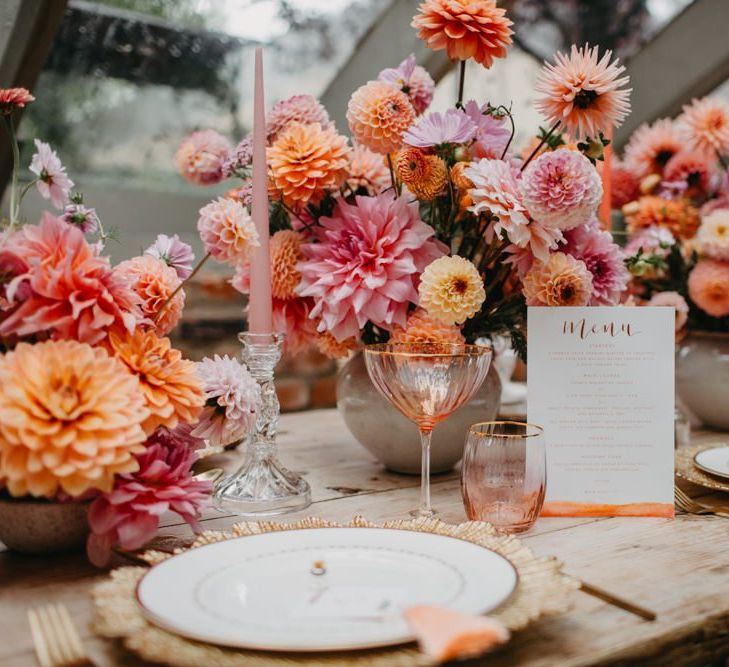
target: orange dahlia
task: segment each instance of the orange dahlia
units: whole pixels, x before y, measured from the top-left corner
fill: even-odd
[[[458,326],[446,324],[428,315],[424,309],[417,309],[410,314],[404,328],[399,327],[394,330],[390,340],[393,343],[444,343],[463,344],[465,340]]]
[[[624,207],[623,211],[629,231],[632,235],[642,229],[656,226],[666,228],[676,237],[680,239],[689,239],[695,236],[700,223],[699,211],[686,200],[682,199],[669,200],[658,196],[647,195]]]
[[[296,297],[295,290],[299,283],[301,278],[297,265],[301,258],[300,247],[303,241],[302,235],[298,232],[291,230],[279,230],[271,236],[270,243],[272,296],[279,299],[290,299]]]
[[[110,335],[108,340],[111,351],[139,378],[139,384],[149,416],[144,420],[142,427],[147,434],[151,433],[161,425],[173,430],[180,422],[193,423],[199,415],[206,400],[203,382],[196,372],[196,363],[183,359],[180,351],[171,347],[169,338],[159,338],[154,331],[146,331],[136,330],[133,334],[119,335]]]
[[[418,36],[433,50],[446,50],[448,57],[452,60],[465,60],[472,59],[487,68],[492,66],[494,58],[502,58],[506,56],[506,47],[512,44],[512,21],[507,18],[505,9],[496,6],[496,0],[425,0],[419,7],[410,25],[418,30]]]
[[[658,119],[651,125],[644,123],[632,134],[624,152],[624,159],[626,166],[634,172],[639,178],[652,174],[662,174],[666,165],[671,158],[684,149],[684,142],[677,127],[671,119]]]
[[[361,187],[371,195],[376,195],[392,185],[389,170],[382,155],[375,153],[364,146],[355,145],[350,156],[349,173],[346,183],[355,194]]]
[[[268,162],[274,185],[282,194],[284,202],[293,208],[299,208],[311,202],[316,203],[320,200],[326,191],[338,188],[346,179],[350,152],[346,138],[338,134],[333,127],[323,128],[319,123],[305,124],[298,122],[290,122],[267,151]]]
[[[442,192],[448,181],[448,170],[443,160],[435,155],[428,155],[416,148],[407,147],[399,153],[396,163],[396,172],[399,178],[407,187],[409,191],[419,199],[430,202]]]
[[[0,357],[0,476],[12,496],[28,495],[51,498],[61,491],[77,497],[90,489],[110,492],[116,474],[134,472],[139,466],[133,454],[144,451],[145,434],[142,425],[148,414],[137,378],[105,350],[74,341],[48,341],[32,345],[22,342],[12,351]]]
[[[683,106],[683,114],[680,119],[684,132],[694,148],[722,155],[729,151],[729,106],[720,100],[708,98],[694,99],[691,104]]]
[[[322,354],[331,359],[340,359],[345,357],[358,348],[360,344],[356,337],[352,337],[346,338],[339,342],[330,332],[327,331],[316,335],[316,345],[318,349]]]
[[[464,174],[465,170],[471,166],[471,162],[465,162],[461,161],[454,164],[450,171],[451,179],[455,187],[461,190],[467,190],[474,187],[473,181]]]
[[[401,148],[403,133],[408,130],[415,120],[415,111],[406,94],[386,82],[380,81],[370,81],[356,90],[348,102],[347,120],[353,135],[359,143],[376,153],[386,155]]]
[[[585,306],[589,304],[593,293],[592,274],[588,271],[585,263],[563,252],[553,252],[547,262],[536,261],[523,279],[523,289],[527,305],[532,306]]]
[[[729,315],[729,263],[721,262],[711,259],[701,259],[690,273],[688,281],[688,288],[689,296],[698,307],[713,317],[724,317]]]

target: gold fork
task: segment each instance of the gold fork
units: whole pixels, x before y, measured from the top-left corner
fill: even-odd
[[[89,659],[74,625],[66,608],[63,604],[55,604],[28,610],[28,618],[39,663],[43,667],[93,667],[93,662]]]
[[[698,502],[691,498],[681,489],[677,486],[674,486],[674,493],[676,504],[681,510],[691,514],[701,515],[712,514],[726,518],[729,518],[729,511],[723,507],[713,507]]]

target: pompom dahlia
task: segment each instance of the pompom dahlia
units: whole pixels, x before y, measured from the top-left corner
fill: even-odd
[[[175,269],[169,266],[163,261],[147,254],[122,261],[114,270],[115,276],[134,291],[140,300],[142,312],[147,319],[147,323],[154,323],[154,327],[159,335],[167,335],[178,323],[183,311],[185,302],[185,293],[183,289],[179,290],[168,303],[168,300],[181,284],[180,280]],[[161,307],[166,303],[165,309]]]
[[[297,266],[302,257],[301,248],[304,238],[299,232],[292,230],[279,230],[272,235],[270,241],[272,297],[280,299],[289,299],[297,297],[295,290],[301,279]]]
[[[155,242],[144,251],[144,254],[154,257],[174,269],[179,279],[184,280],[189,277],[192,272],[194,258],[194,254],[190,245],[181,241],[178,235],[168,236],[164,234],[159,234]]]
[[[203,383],[196,373],[196,366],[194,362],[182,358],[181,352],[172,347],[168,338],[159,338],[155,332],[136,330],[133,334],[119,335],[111,334],[108,341],[109,347],[115,356],[126,365],[130,372],[139,377],[139,385],[148,414],[142,425],[148,435],[161,425],[172,430],[180,423],[193,423],[199,415],[205,400]]]
[[[421,306],[429,316],[446,325],[454,325],[461,324],[476,314],[480,309],[486,297],[483,280],[473,263],[461,256],[445,256],[432,261],[421,274],[418,290]]]
[[[355,144],[350,156],[346,185],[355,193],[361,188],[365,189],[370,196],[378,194],[391,185],[391,180],[389,170],[382,155],[373,152],[364,146]]]
[[[25,105],[35,100],[35,97],[27,89],[20,87],[12,88],[0,89],[0,114],[11,114],[15,109],[25,107]]]
[[[428,148],[445,144],[460,144],[469,143],[475,138],[478,128],[474,122],[469,116],[459,109],[451,108],[444,113],[432,112],[423,117],[402,136],[405,144],[420,148]]]
[[[689,307],[683,296],[674,291],[666,291],[654,294],[647,304],[648,306],[667,307],[671,307],[675,309],[675,329],[678,333],[683,330],[688,321]]]
[[[630,112],[630,90],[622,87],[629,82],[629,76],[621,76],[626,68],[620,64],[617,58],[611,63],[612,52],[608,50],[599,60],[598,48],[587,45],[578,49],[574,44],[569,55],[557,53],[555,57],[556,64],[545,63],[534,89],[543,95],[536,103],[537,108],[551,124],[559,123],[563,130],[577,137],[597,137],[600,131],[612,126],[618,127]]]
[[[612,209],[620,209],[625,205],[639,198],[640,194],[640,186],[639,179],[632,170],[620,164],[616,164],[612,167],[611,174],[611,205]]]
[[[436,155],[428,155],[416,148],[405,148],[398,155],[396,162],[396,172],[400,180],[414,196],[423,201],[432,201],[443,191],[448,181],[448,170],[443,160]]]
[[[434,230],[419,219],[417,203],[408,204],[404,197],[396,198],[391,191],[374,197],[356,197],[354,205],[340,199],[331,217],[322,217],[315,233],[317,242],[302,245],[304,260],[298,265],[303,279],[297,291],[300,295],[313,298],[315,303],[311,316],[320,320],[319,332],[330,331],[338,341],[357,336],[367,321],[388,330],[406,323],[408,304],[417,300],[416,282],[419,274],[434,259],[446,253],[446,247],[434,239]]]
[[[527,305],[534,306],[587,306],[592,298],[592,278],[584,262],[562,252],[556,252],[551,254],[547,262],[535,262],[524,278],[523,287]]]
[[[424,309],[420,308],[412,312],[409,316],[405,327],[395,329],[390,339],[390,343],[431,343],[462,344],[466,342],[459,327],[454,325],[448,325],[430,316]]]
[[[506,58],[507,47],[512,44],[512,21],[507,18],[505,9],[497,7],[495,0],[425,0],[420,6],[410,25],[418,31],[418,36],[432,50],[446,50],[448,57],[452,60],[474,60],[486,68],[491,68],[494,58]]]
[[[631,234],[636,234],[639,230],[651,227],[662,227],[670,231],[673,236],[683,240],[692,238],[698,229],[700,222],[698,211],[686,199],[667,199],[652,195],[648,195],[624,207],[623,211],[628,229]]]
[[[721,262],[711,259],[702,259],[696,265],[689,275],[688,282],[688,292],[691,299],[701,310],[714,317],[724,317],[729,315],[729,263]]]
[[[700,99],[694,99],[690,104],[683,106],[683,115],[678,119],[683,132],[694,148],[713,154],[723,155],[729,151],[729,105],[720,100],[708,97]]]
[[[698,249],[701,254],[713,259],[724,261],[729,261],[729,209],[719,209],[702,218],[702,221],[696,236],[696,244]]]
[[[402,146],[404,133],[410,128],[415,119],[415,111],[406,94],[383,81],[371,81],[356,90],[348,102],[347,120],[351,131],[357,141],[374,152],[385,155],[396,151]]]
[[[68,200],[70,191],[74,184],[67,174],[65,169],[57,155],[48,144],[35,139],[36,152],[32,157],[29,170],[37,176],[36,188],[44,199],[49,199],[55,208],[63,210]]]
[[[464,105],[464,113],[476,124],[477,130],[475,137],[477,141],[471,146],[470,151],[473,157],[482,158],[501,159],[511,139],[511,132],[505,116],[496,116],[488,112],[489,104],[480,106],[473,99]]]
[[[108,564],[114,545],[129,550],[137,550],[155,536],[161,516],[168,511],[174,512],[197,531],[201,511],[209,505],[212,486],[210,482],[195,479],[192,466],[198,456],[187,448],[153,436],[135,460],[135,472],[118,476],[111,491],[95,500],[89,508],[89,520],[91,531],[87,544],[87,553],[91,562],[100,567]]]
[[[416,113],[422,114],[431,103],[435,88],[435,83],[426,69],[416,64],[415,54],[411,54],[396,68],[387,68],[378,73],[378,80],[389,83],[397,88],[407,95]]]
[[[317,123],[307,125],[297,122],[292,122],[278,135],[276,140],[267,152],[268,165],[275,187],[282,193],[283,201],[290,207],[296,209],[304,207],[309,203],[318,203],[327,191],[337,189],[346,180],[350,149],[344,136],[338,134],[333,127],[324,128]]]
[[[84,204],[72,202],[66,205],[62,216],[61,217],[66,223],[77,227],[85,234],[96,232],[99,228],[99,219],[95,209],[86,207]]]
[[[210,253],[217,261],[235,266],[247,260],[252,249],[260,244],[258,233],[247,209],[237,202],[226,198],[220,197],[200,209],[197,227],[206,252]]]
[[[209,129],[194,132],[183,140],[175,155],[175,161],[180,175],[187,181],[195,185],[209,186],[218,183],[224,178],[223,165],[229,155],[231,148],[229,141],[218,132]]]
[[[563,149],[559,149],[543,154],[525,168],[521,182],[524,203],[532,218],[545,227],[567,230],[589,221],[595,214],[603,196],[602,182],[597,171],[587,158],[579,152]]]
[[[91,489],[110,491],[116,474],[135,471],[139,466],[133,455],[144,450],[145,435],[141,425],[148,415],[137,379],[117,359],[110,357],[104,349],[73,341],[48,341],[34,344],[19,343],[14,350],[0,357],[0,476],[12,496],[28,495],[52,498],[60,491],[72,496],[79,496]]]
[[[653,124],[644,123],[635,130],[624,150],[624,159],[626,166],[630,169],[640,178],[653,174],[662,174],[666,165],[673,156],[685,149],[684,141],[676,124],[669,118],[656,120]]]
[[[198,423],[192,431],[193,436],[205,439],[213,446],[224,446],[242,439],[249,433],[255,424],[257,410],[260,400],[260,387],[251,375],[245,365],[234,359],[224,356],[215,355],[212,359],[205,357],[197,366],[197,371],[203,382],[207,399],[206,405],[201,414]]]
[[[281,132],[287,128],[289,124],[294,122],[306,125],[317,123],[324,129],[334,128],[326,110],[320,102],[312,96],[307,94],[298,94],[277,102],[268,113],[266,117],[266,125],[267,141],[271,144],[275,142]]]
[[[713,177],[716,172],[715,160],[709,158],[704,151],[684,151],[678,153],[671,158],[666,165],[663,176],[665,181],[685,184],[684,195],[691,197],[695,197],[708,194],[711,188]]]
[[[71,226],[55,217],[45,214],[39,225],[25,225],[14,235],[12,246],[4,249],[19,256],[15,265],[28,267],[23,273],[17,273],[6,287],[6,298],[12,303],[19,303],[18,307],[0,323],[0,336],[16,335],[22,337],[39,334],[58,339],[74,339],[94,345],[103,340],[111,329],[119,328],[132,331],[143,317],[139,298],[128,284],[113,270],[107,257],[98,256],[96,248],[88,243],[80,229]]]
[[[618,305],[630,279],[630,274],[625,265],[625,257],[621,248],[614,242],[611,234],[600,229],[598,223],[594,222],[588,225],[581,226],[565,233],[566,244],[559,249],[577,259],[583,261],[592,278],[592,295],[589,305],[595,306],[606,305]]]

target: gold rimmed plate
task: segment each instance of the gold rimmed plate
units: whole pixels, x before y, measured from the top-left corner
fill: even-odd
[[[724,449],[726,446],[724,442],[712,444],[708,444],[705,442],[686,448],[678,449],[675,454],[676,470],[676,476],[682,479],[702,487],[715,491],[729,492],[729,479],[719,476],[712,472],[709,472],[696,464],[696,457],[703,452],[707,452],[717,449]]]

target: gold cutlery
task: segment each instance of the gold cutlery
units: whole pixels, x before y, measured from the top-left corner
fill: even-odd
[[[683,511],[692,514],[701,515],[712,514],[726,518],[729,518],[729,508],[718,506],[714,507],[698,502],[691,498],[681,489],[675,485],[674,491],[676,506]]]
[[[66,608],[63,604],[55,604],[28,610],[28,617],[37,657],[41,667],[93,667],[93,662],[89,659],[74,625]]]
[[[646,608],[633,603],[605,590],[580,580],[580,590],[607,603],[640,617],[648,621],[654,621],[657,617],[656,613]]]

